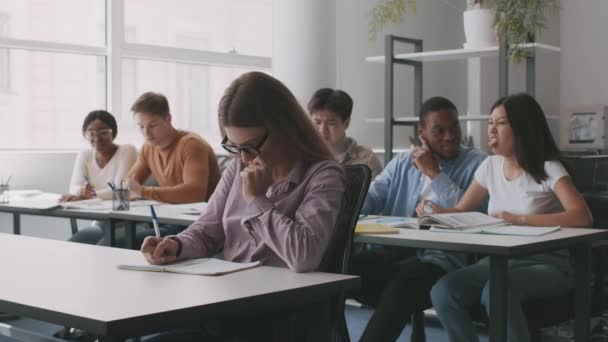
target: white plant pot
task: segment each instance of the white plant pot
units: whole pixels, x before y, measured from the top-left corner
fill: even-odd
[[[465,49],[481,48],[495,46],[497,45],[495,32],[493,29],[493,23],[494,17],[493,12],[488,9],[470,9],[463,13],[465,35],[466,41],[464,45]]]

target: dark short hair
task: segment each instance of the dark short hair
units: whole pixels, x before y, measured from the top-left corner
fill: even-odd
[[[102,110],[95,110],[88,113],[83,122],[82,129],[83,134],[85,132],[89,124],[96,120],[99,120],[106,124],[108,127],[112,129],[112,135],[113,139],[116,138],[118,130],[117,127],[117,123],[115,119],[108,111]]]
[[[307,106],[310,116],[316,111],[323,110],[329,110],[337,115],[344,121],[348,120],[351,116],[353,105],[353,100],[347,93],[341,90],[328,88],[321,88],[314,93]]]
[[[535,179],[539,183],[547,178],[544,165],[546,161],[555,160],[559,160],[559,150],[552,136],[544,113],[540,105],[531,95],[524,93],[519,93],[498,99],[492,106],[491,111],[498,107],[503,106],[506,112],[514,137],[514,147],[516,158],[521,167]]]
[[[170,111],[168,102],[167,98],[163,95],[159,93],[151,92],[146,92],[139,97],[132,106],[131,109],[134,113],[150,113],[158,115],[165,117],[169,115]]]
[[[426,100],[422,105],[419,114],[419,121],[421,125],[424,123],[424,120],[427,115],[432,112],[445,111],[453,111],[458,116],[458,112],[456,106],[452,102],[446,98],[438,96],[432,97]]]

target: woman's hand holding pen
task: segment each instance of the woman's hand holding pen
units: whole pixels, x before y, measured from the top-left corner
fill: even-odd
[[[90,183],[86,183],[84,188],[82,189],[81,196],[80,194],[81,199],[90,199],[96,197],[96,192],[94,188]]]
[[[242,191],[244,199],[249,203],[259,196],[264,196],[268,189],[272,183],[272,174],[271,170],[260,158],[256,158],[246,167],[239,173],[242,181]]]
[[[177,241],[170,239],[164,239],[160,240],[155,236],[149,236],[145,238],[140,250],[149,263],[155,265],[159,265],[171,263],[176,261],[179,246]]]

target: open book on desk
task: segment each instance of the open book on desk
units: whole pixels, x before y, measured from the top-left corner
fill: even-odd
[[[196,275],[216,276],[231,273],[256,267],[262,265],[259,261],[248,263],[237,263],[214,258],[201,258],[195,259],[187,260],[167,265],[152,265],[148,264],[128,265],[118,265],[119,269],[143,271],[162,272]]]
[[[560,226],[550,227],[519,226],[513,225],[504,225],[500,226],[481,227],[462,230],[448,229],[436,227],[434,226],[429,229],[430,231],[452,233],[472,233],[496,235],[526,236],[541,236],[560,230]]]
[[[467,230],[479,228],[484,228],[508,225],[506,221],[478,212],[460,212],[456,213],[451,213],[429,214],[423,216],[418,219],[418,224],[421,229],[427,229],[431,227],[454,230]]]

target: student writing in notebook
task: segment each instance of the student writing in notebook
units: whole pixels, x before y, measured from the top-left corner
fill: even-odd
[[[419,113],[420,124],[417,129],[423,145],[395,157],[371,185],[362,209],[362,214],[373,214],[411,217],[416,215],[415,206],[427,199],[444,206],[454,206],[471,182],[476,169],[487,155],[479,150],[460,146],[461,133],[457,109],[451,101],[442,97],[433,97],[424,102]],[[460,268],[466,264],[466,254],[434,250],[418,250],[416,256],[406,255],[399,250],[376,247],[353,256],[351,271],[362,277],[362,289],[352,295],[359,301],[375,307],[375,311],[362,336],[361,341],[395,341],[414,312],[431,306],[429,292],[434,282],[447,272]]]
[[[559,151],[552,137],[542,109],[533,97],[522,93],[499,99],[493,106],[488,125],[489,145],[495,155],[488,158],[480,165],[470,186],[454,209],[445,209],[433,205],[433,212],[472,211],[489,194],[488,213],[516,225],[541,226],[591,227],[592,217],[584,200],[575,188],[570,177],[559,160]],[[509,261],[508,312],[508,341],[530,341],[528,327],[521,305],[521,301],[545,296],[560,295],[573,287],[573,274],[566,249],[552,253],[520,257]],[[489,312],[489,258],[485,257],[475,264],[447,274],[436,283],[431,292],[433,305],[452,342],[479,341],[468,311],[473,305],[481,302]]]
[[[82,133],[84,137],[90,144],[91,148],[80,151],[76,158],[70,184],[70,193],[62,196],[60,201],[74,201],[88,199],[97,197],[104,200],[112,199],[112,192],[107,182],[114,182],[118,184],[127,174],[130,169],[135,163],[137,156],[136,148],[129,144],[116,144],[114,141],[118,133],[118,128],[115,118],[108,112],[104,110],[96,110],[91,112],[85,117],[82,127]],[[95,244],[103,237],[101,225],[108,223],[95,221],[91,227],[82,229],[69,239],[70,241]]]
[[[219,124],[224,137],[221,145],[235,157],[224,172],[217,188],[209,200],[207,211],[182,233],[159,241],[156,237],[147,237],[140,250],[151,264],[162,264],[190,258],[210,257],[223,250],[223,259],[238,262],[260,261],[265,265],[285,267],[297,272],[314,271],[319,265],[331,238],[340,208],[345,185],[342,167],[335,160],[292,93],[279,81],[264,73],[250,72],[238,77],[227,89],[219,104]],[[257,340],[271,340],[268,322],[262,317],[253,320],[216,322],[217,334],[225,338],[248,337]],[[181,332],[181,336],[190,336],[192,340],[201,340],[205,329],[204,325],[199,331]],[[180,333],[176,332],[157,338],[161,340],[174,341]]]
[[[322,138],[327,144],[337,161],[344,165],[350,165],[363,164],[368,166],[372,173],[372,179],[376,177],[383,169],[382,163],[370,148],[360,145],[351,137],[346,136],[346,131],[350,124],[353,102],[352,98],[345,91],[328,88],[321,88],[315,92],[309,101],[308,106],[308,110],[312,119],[313,123],[319,132]]]
[[[216,156],[210,145],[196,133],[176,129],[172,124],[172,117],[167,99],[163,94],[149,92],[143,94],[136,100],[131,109],[138,126],[145,139],[140,155],[136,163],[129,173],[131,195],[135,198],[142,198],[175,204],[207,201],[213,192],[221,176]],[[142,186],[149,176],[153,176],[159,186]]]

